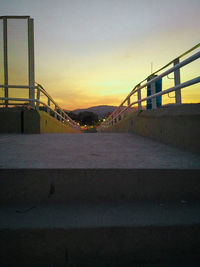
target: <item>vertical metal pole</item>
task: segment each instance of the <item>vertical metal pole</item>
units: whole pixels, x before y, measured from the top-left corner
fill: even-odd
[[[174,76],[175,86],[180,84],[180,69],[178,69],[174,71]],[[175,93],[176,104],[181,104],[181,90],[179,89],[180,90],[176,90]],[[174,60],[174,66],[178,64],[179,64],[179,58],[178,58]]]
[[[57,118],[57,114],[55,113],[54,113],[54,118],[58,119]],[[57,111],[56,104],[55,106],[55,111]]]
[[[138,101],[141,100],[141,90],[140,88],[137,92],[138,97]],[[141,102],[138,102],[138,110],[142,110],[142,107]],[[139,84],[139,86],[140,86],[140,85]]]
[[[28,54],[29,72],[29,97],[30,99],[34,99],[35,97],[34,93],[35,79],[34,62],[34,26],[33,19],[29,18],[28,19]],[[30,101],[31,108],[34,108],[34,102],[32,101]]]
[[[130,104],[130,97],[128,97],[127,102],[127,106],[131,105]],[[129,109],[129,107],[127,110],[128,113]],[[126,115],[126,112],[123,114]]]
[[[49,110],[50,104],[50,99],[48,97],[48,103],[47,112],[50,113],[50,108]]]
[[[37,99],[38,101],[36,105],[36,109],[39,110],[39,106],[40,102],[39,104],[40,96],[40,91],[38,87],[37,89]]]
[[[3,39],[4,55],[4,82],[5,88],[4,86],[5,94],[5,98],[8,98],[8,50],[7,33],[7,20],[5,17],[3,20]],[[5,106],[8,107],[8,100],[5,100]]]
[[[59,115],[59,121],[62,121],[62,119]],[[59,114],[62,115],[62,113],[59,109]]]
[[[151,83],[151,95],[154,95],[156,93],[155,82]],[[154,98],[150,99],[152,100],[152,109],[156,109],[157,107],[156,98]]]

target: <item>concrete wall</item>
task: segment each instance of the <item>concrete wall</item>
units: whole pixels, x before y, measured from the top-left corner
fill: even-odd
[[[51,133],[79,133],[80,131],[71,127],[72,126],[62,123],[48,114],[44,111],[40,111],[38,112],[35,110],[24,110],[20,108],[12,108],[8,109],[2,108],[0,110],[0,133],[23,133],[28,134]]]
[[[177,147],[195,152],[200,152],[200,141],[199,143],[200,135],[200,104],[184,104],[186,105],[174,106],[170,106],[153,110],[146,110],[134,112],[131,113],[125,117],[115,125],[106,129],[105,128],[105,132],[131,132],[135,133],[169,144],[173,145]]]
[[[13,109],[9,109],[7,110],[3,108],[0,108],[0,133],[21,133],[22,131],[22,125],[21,110]]]
[[[23,127],[22,129],[22,133],[29,134],[39,134],[40,132],[40,116],[37,111],[33,110],[26,110],[22,111],[22,123]]]
[[[40,119],[40,133],[79,133],[80,131],[71,127],[72,126],[65,124],[67,123],[62,123],[56,119],[54,118],[44,111],[39,111]]]

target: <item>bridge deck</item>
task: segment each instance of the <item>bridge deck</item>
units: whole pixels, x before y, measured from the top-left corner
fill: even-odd
[[[124,133],[90,133],[86,134],[53,134],[31,135],[0,135],[0,168],[145,168],[150,169],[154,168],[190,169],[200,169],[200,155],[189,153],[155,141],[147,138],[132,134]]]

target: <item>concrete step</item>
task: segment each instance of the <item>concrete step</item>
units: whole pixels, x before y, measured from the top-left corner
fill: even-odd
[[[200,211],[200,156],[184,152],[145,138],[127,134],[85,134],[75,135],[67,134],[53,135],[4,135],[0,136],[0,246],[0,266],[100,266],[146,267],[159,266],[194,266],[199,261],[200,225],[199,215]]]
[[[20,205],[2,205],[0,212],[0,265],[6,264],[22,266],[31,264],[37,266],[155,266],[174,266],[193,266],[191,265],[179,265],[181,262],[187,264],[196,263],[200,256],[200,203],[196,201],[194,202],[163,202],[136,201],[130,202],[85,203],[79,203],[68,205],[55,205],[39,204],[34,206]]]
[[[38,203],[42,202],[55,203],[60,203],[89,202],[116,201],[147,200],[154,200],[158,201],[167,200],[200,200],[200,170],[182,169],[104,169],[0,169],[0,199],[1,203]]]

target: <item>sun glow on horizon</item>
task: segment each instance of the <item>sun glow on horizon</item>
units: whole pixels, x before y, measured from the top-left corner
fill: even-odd
[[[134,1],[130,0],[103,0],[99,1],[95,0],[73,0],[59,0],[55,2],[51,0],[36,1],[26,0],[21,0],[19,4],[16,0],[2,0],[0,15],[11,14],[21,15],[28,14],[34,18],[35,28],[35,69],[36,79],[62,108],[71,110],[99,105],[111,105],[118,106],[136,85],[151,74],[151,62],[153,62],[153,72],[198,43],[200,34],[200,25],[199,14],[200,4],[199,0],[183,0],[180,5],[180,0],[159,1],[149,0]],[[9,67],[12,73],[9,77],[10,83],[27,82],[27,60],[26,36],[23,32],[25,26],[21,28],[13,21],[9,33],[8,43],[10,51],[9,58]],[[198,84],[182,90],[183,103],[200,103],[200,94]],[[181,70],[181,81],[185,81],[199,75],[200,59]],[[3,69],[2,61],[2,24],[0,24],[0,70]],[[163,78],[163,89],[173,86],[173,80]],[[163,103],[170,103],[174,101],[173,94],[163,96]],[[10,94],[14,96],[19,94],[17,90],[11,90]],[[0,71],[0,84],[3,83],[2,71]],[[0,96],[4,91],[0,90]]]

